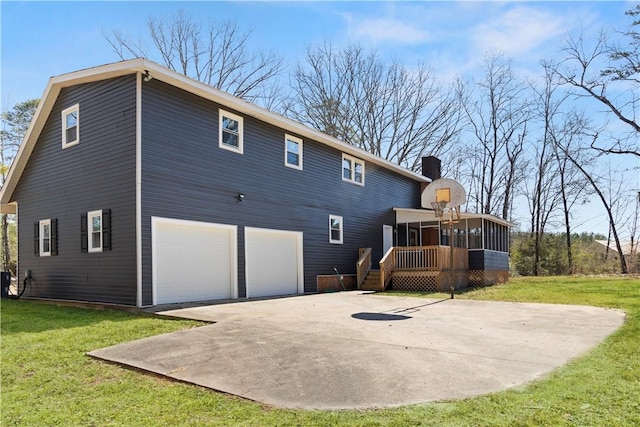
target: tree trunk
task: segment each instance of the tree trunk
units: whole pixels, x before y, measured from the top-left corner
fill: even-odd
[[[564,177],[562,173],[561,178],[561,194],[563,206],[565,226],[566,240],[566,246],[568,266],[569,274],[575,274],[575,269],[572,255],[571,236],[570,215],[566,195],[564,188]]]
[[[620,260],[620,270],[622,274],[628,274],[628,270],[625,257],[621,246],[611,209],[604,196],[595,182],[589,173],[565,151],[565,154],[570,161],[578,168],[589,182],[594,190],[595,190],[607,212],[609,218],[610,228],[610,233],[613,234]]]

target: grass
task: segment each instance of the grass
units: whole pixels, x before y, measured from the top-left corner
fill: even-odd
[[[509,301],[580,304],[624,309],[627,315],[624,326],[592,351],[541,380],[524,387],[464,400],[367,411],[321,411],[283,410],[106,363],[85,356],[88,351],[148,336],[197,326],[198,322],[170,320],[120,312],[61,307],[22,300],[3,300],[1,307],[1,425],[6,426],[111,426],[223,425],[262,426],[307,425],[399,426],[426,425],[443,426],[525,426],[555,425],[576,426],[640,426],[640,280],[631,278],[557,278],[515,279],[508,284],[466,292],[455,298]],[[447,294],[411,294],[409,295],[448,298]]]

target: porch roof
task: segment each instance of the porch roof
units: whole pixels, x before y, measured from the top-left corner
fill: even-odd
[[[425,222],[438,222],[439,220],[435,213],[435,211],[430,209],[422,209],[400,208],[394,207],[393,209],[396,213],[396,224],[404,223]],[[477,213],[461,212],[461,219],[485,219],[509,227],[513,227],[517,224],[513,223],[496,216],[489,214],[481,214]]]

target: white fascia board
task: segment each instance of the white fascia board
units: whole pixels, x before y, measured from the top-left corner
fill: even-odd
[[[394,207],[393,209],[396,213],[398,219],[397,223],[428,221],[440,221],[435,215],[435,211],[428,209],[399,208]],[[489,214],[484,214],[465,212],[460,212],[461,219],[486,219],[508,227],[515,227],[516,224],[493,215]]]

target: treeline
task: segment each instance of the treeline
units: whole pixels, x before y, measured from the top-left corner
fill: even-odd
[[[570,262],[566,245],[567,237],[565,233],[544,233],[540,239],[539,264],[536,271],[535,263],[536,239],[531,233],[521,232],[513,232],[511,236],[510,259],[510,269],[512,275],[530,276],[537,275],[546,276],[550,275],[593,274],[612,274],[619,273],[619,256],[617,252],[598,242],[595,240],[607,241],[607,237],[599,234],[589,233],[571,234],[571,262]],[[640,257],[636,250],[634,254],[627,254],[627,261],[630,273],[640,273]]]

